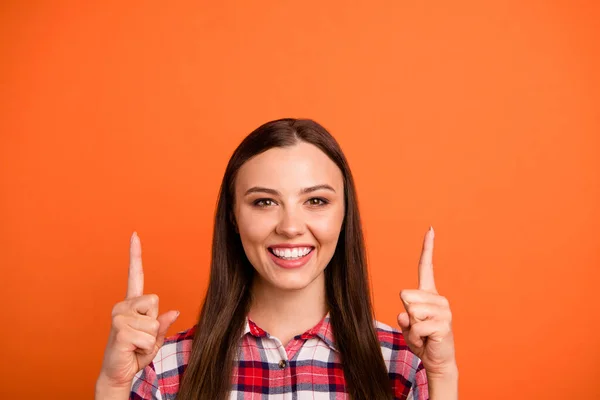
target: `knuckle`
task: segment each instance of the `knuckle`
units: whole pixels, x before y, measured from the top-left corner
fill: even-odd
[[[451,328],[450,323],[446,322],[444,322],[440,325],[439,330],[440,334],[444,337],[448,336],[449,332],[450,334]]]
[[[410,308],[412,313],[420,316],[428,313],[428,309],[427,305],[419,303],[413,303],[409,305]]]
[[[150,323],[150,329],[154,337],[155,336],[159,333],[158,332],[160,327],[160,324],[158,320],[151,320]]]
[[[422,341],[420,337],[418,335],[414,334],[409,334],[409,341],[412,345],[416,347],[420,347],[422,345]]]
[[[122,314],[123,310],[123,302],[119,302],[113,306],[111,313],[111,317],[114,319],[117,315]]]
[[[422,310],[416,310],[414,313],[414,317],[418,320],[422,321],[426,320],[430,317],[428,313],[426,311]]]
[[[130,338],[129,331],[128,333],[125,329],[122,329],[118,330],[115,336],[115,340],[120,343],[127,343],[129,340],[130,342]]]
[[[410,290],[405,289],[400,292],[400,298],[406,303],[408,303],[411,299],[411,294]]]
[[[449,307],[449,302],[447,298],[443,296],[439,296],[440,302],[444,307]]]
[[[115,328],[120,329],[124,327],[126,325],[125,316],[121,314],[117,314],[113,316],[112,320],[112,324]]]
[[[153,306],[157,306],[159,302],[159,298],[158,295],[154,294],[149,294],[148,297],[148,299],[151,305]]]
[[[149,348],[140,348],[138,352],[143,355],[148,355],[152,354],[152,350]]]
[[[153,349],[155,347],[156,343],[156,338],[150,335],[148,341],[149,349]]]
[[[144,349],[150,352],[154,349],[156,343],[156,339],[150,335],[145,335],[142,344],[143,342]]]
[[[450,335],[451,330],[450,326],[446,325],[445,326],[442,332],[443,336],[446,337]]]

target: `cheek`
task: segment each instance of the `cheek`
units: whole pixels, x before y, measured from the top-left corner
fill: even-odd
[[[276,219],[272,216],[265,213],[250,212],[247,210],[242,209],[238,215],[237,219],[238,229],[243,243],[248,244],[262,244],[271,233],[276,225]]]
[[[344,215],[343,216],[343,210],[330,214],[323,218],[314,219],[311,221],[310,228],[312,233],[322,246],[335,246],[339,237]]]

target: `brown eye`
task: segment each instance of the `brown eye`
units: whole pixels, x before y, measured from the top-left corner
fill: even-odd
[[[325,205],[329,202],[327,200],[320,198],[312,198],[308,200],[309,205],[314,206],[320,206]]]
[[[255,201],[254,200],[253,204],[258,207],[267,207],[271,206],[275,204],[273,200],[269,199],[259,199]]]

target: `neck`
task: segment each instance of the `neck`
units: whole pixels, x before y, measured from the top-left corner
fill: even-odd
[[[296,335],[301,334],[310,329],[323,319],[328,310],[325,292],[325,277],[324,272],[306,287],[298,290],[284,290],[273,286],[262,280],[257,276],[252,285],[252,301],[249,316],[257,325],[273,336],[279,338],[284,345]]]

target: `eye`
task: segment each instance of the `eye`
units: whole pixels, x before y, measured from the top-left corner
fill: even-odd
[[[253,205],[259,207],[264,208],[269,207],[275,205],[275,202],[271,199],[258,199],[253,202]]]
[[[314,197],[316,198],[311,198],[308,200],[308,204],[311,206],[323,206],[329,203],[326,199],[322,198]]]

